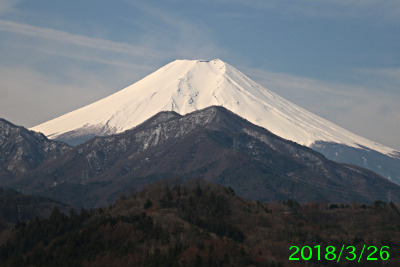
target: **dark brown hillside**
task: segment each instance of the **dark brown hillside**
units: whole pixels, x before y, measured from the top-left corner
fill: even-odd
[[[234,188],[239,195],[252,199],[266,201],[292,198],[298,201],[324,200],[348,203],[358,201],[370,203],[377,199],[385,200],[390,189],[394,197],[400,195],[400,187],[373,172],[358,168],[354,168],[327,160],[324,156],[308,148],[276,136],[264,129],[254,125],[221,107],[211,107],[182,116],[171,112],[162,112],[137,127],[118,135],[94,138],[32,171],[17,178],[8,184],[29,193],[43,194],[77,206],[95,207],[110,204],[116,195],[132,187],[139,187],[163,177],[179,176],[186,179],[198,177]]]
[[[24,195],[14,190],[10,189],[3,190],[3,187],[0,191],[0,233],[10,228],[18,221],[26,221],[33,220],[37,218],[41,219],[45,218],[49,216],[54,207],[58,207],[61,211],[67,211],[70,207],[67,205],[55,200],[40,196],[28,195]]]
[[[48,219],[33,221],[27,224],[18,224],[9,237],[3,237],[9,241],[0,246],[0,266],[195,266],[372,266],[398,266],[400,262],[400,248],[399,207],[392,203],[376,202],[370,205],[315,202],[300,204],[292,200],[268,203],[246,200],[236,195],[232,188],[224,187],[196,179],[182,182],[178,179],[165,180],[149,185],[143,190],[121,198],[113,205],[108,208],[97,209],[89,213],[83,209],[79,214],[73,211],[67,217],[55,209]],[[335,246],[337,254],[343,244],[354,247],[358,254],[364,246],[376,246],[378,250],[387,245],[389,254],[387,261],[383,261],[378,253],[372,256],[377,257],[376,261],[367,260],[367,254],[358,262],[345,259],[353,256],[345,250],[340,261],[329,261],[324,258],[327,246]],[[289,261],[289,257],[293,252],[288,249],[295,245],[299,247],[308,246],[313,248],[319,244],[322,254],[319,261],[316,253],[307,261]],[[301,257],[299,253],[294,257]]]

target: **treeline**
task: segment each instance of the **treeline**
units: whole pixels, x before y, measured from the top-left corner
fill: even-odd
[[[121,196],[113,206],[89,211],[82,209],[78,212],[72,209],[67,216],[55,207],[49,218],[27,222],[18,222],[12,231],[0,235],[0,266],[296,266],[350,266],[354,264],[362,266],[375,266],[383,263],[381,259],[377,261],[367,261],[365,256],[359,262],[344,261],[339,263],[313,257],[308,260],[289,261],[289,257],[293,252],[288,249],[292,246],[320,246],[322,252],[329,246],[335,246],[338,250],[343,245],[354,246],[357,251],[362,249],[363,245],[380,247],[389,246],[389,259],[384,262],[384,266],[399,266],[400,214],[397,206],[392,203],[377,201],[372,205],[358,204],[345,205],[338,203],[315,202],[301,204],[293,200],[268,203],[246,200],[236,195],[233,189],[224,187],[198,180],[182,182],[178,180],[169,180],[150,185],[139,192],[131,192],[129,196]]]
[[[57,207],[63,211],[67,211],[68,206],[58,201],[50,199],[45,197],[32,195],[24,195],[12,189],[6,189],[0,188],[0,233],[5,230],[10,228],[18,221],[26,221],[33,220],[37,217],[42,219],[48,217],[52,211],[54,207]]]

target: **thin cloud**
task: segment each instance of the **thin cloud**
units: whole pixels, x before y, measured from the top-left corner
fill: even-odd
[[[168,48],[169,52],[169,57],[174,59],[179,58],[194,59],[203,58],[208,59],[218,57],[220,57],[229,53],[226,49],[222,49],[218,44],[212,41],[218,39],[214,37],[212,29],[198,21],[195,23],[188,18],[177,17],[166,10],[157,7],[157,6],[148,4],[145,2],[134,2],[130,4],[142,10],[147,16],[147,20],[144,22],[136,23],[136,26],[145,28],[147,33],[142,38],[145,44],[151,47],[157,47],[161,45]]]
[[[262,84],[268,88],[283,88],[295,90],[301,90],[311,92],[325,93],[339,95],[343,97],[348,96],[356,97],[360,95],[357,91],[362,88],[356,86],[342,85],[325,82],[309,78],[292,75],[284,73],[278,73],[264,70],[260,69],[248,68],[243,68],[244,72],[246,72],[248,76],[258,80]]]
[[[287,1],[277,0],[268,1],[260,0],[234,0],[232,1],[221,1],[231,5],[233,2],[237,4],[258,10],[271,11],[286,16],[296,16],[326,18],[334,19],[351,18],[361,18],[376,19],[389,22],[399,21],[400,16],[400,1],[396,0],[324,0],[285,0]]]
[[[383,1],[379,0],[329,0],[325,1],[311,0],[306,0],[300,2],[295,5],[299,11],[305,2],[305,6],[304,11],[315,16],[328,16],[336,18],[341,18],[345,17],[354,18],[366,18],[370,19],[373,18],[382,21],[390,21],[399,20],[400,8],[400,2],[396,0],[387,0]]]
[[[116,42],[98,38],[93,38],[85,36],[73,34],[63,31],[47,28],[43,28],[5,20],[0,20],[0,30],[7,31],[12,33],[47,39],[80,46],[85,47],[112,52],[127,54],[135,56],[161,57],[164,52],[142,46],[137,46],[129,44]]]
[[[382,69],[358,69],[355,71],[356,75],[361,76],[363,80],[367,82],[376,86],[384,86],[386,90],[387,89],[392,89],[392,91],[397,93],[400,94],[400,68],[386,68]]]
[[[1,0],[0,3],[0,14],[6,14],[14,11],[15,10],[15,6],[19,3],[23,1],[21,0]]]

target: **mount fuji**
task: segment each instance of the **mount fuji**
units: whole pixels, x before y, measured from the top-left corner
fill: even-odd
[[[370,169],[386,177],[396,183],[400,184],[400,151],[388,147],[369,140],[346,130],[292,103],[258,84],[230,65],[218,59],[209,61],[205,60],[177,60],[168,64],[134,84],[101,100],[36,126],[30,129],[45,134],[48,138],[67,142],[72,145],[77,145],[95,136],[109,135],[123,132],[140,124],[154,115],[162,111],[173,111],[182,115],[214,105],[222,106],[252,123],[262,127],[281,137],[312,148],[320,152],[330,159],[359,165]]]

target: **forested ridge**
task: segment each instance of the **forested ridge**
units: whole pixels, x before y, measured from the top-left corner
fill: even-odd
[[[48,217],[52,211],[54,207],[58,207],[60,209],[65,212],[68,211],[69,206],[60,202],[56,200],[41,196],[33,195],[25,195],[15,190],[7,188],[8,189],[2,188],[0,191],[0,232],[12,227],[18,220],[22,221],[26,221],[33,220],[36,218],[42,219]]]
[[[345,205],[338,203],[314,202],[301,204],[293,200],[266,203],[246,200],[236,195],[233,189],[198,180],[182,181],[176,179],[161,181],[150,185],[139,191],[132,191],[127,195],[121,196],[112,206],[89,210],[82,209],[78,211],[72,209],[66,215],[55,207],[48,218],[16,223],[13,229],[3,232],[0,236],[0,266],[339,266],[375,266],[383,264],[377,253],[378,261],[367,261],[365,256],[358,261],[343,260],[339,263],[314,256],[309,260],[289,261],[289,257],[294,251],[288,250],[292,246],[320,246],[323,252],[327,246],[335,246],[337,251],[343,244],[355,247],[356,251],[361,251],[363,245],[375,246],[379,249],[383,246],[389,246],[389,259],[384,262],[384,266],[399,266],[400,214],[398,207],[392,203],[377,201],[372,205],[356,203]]]

